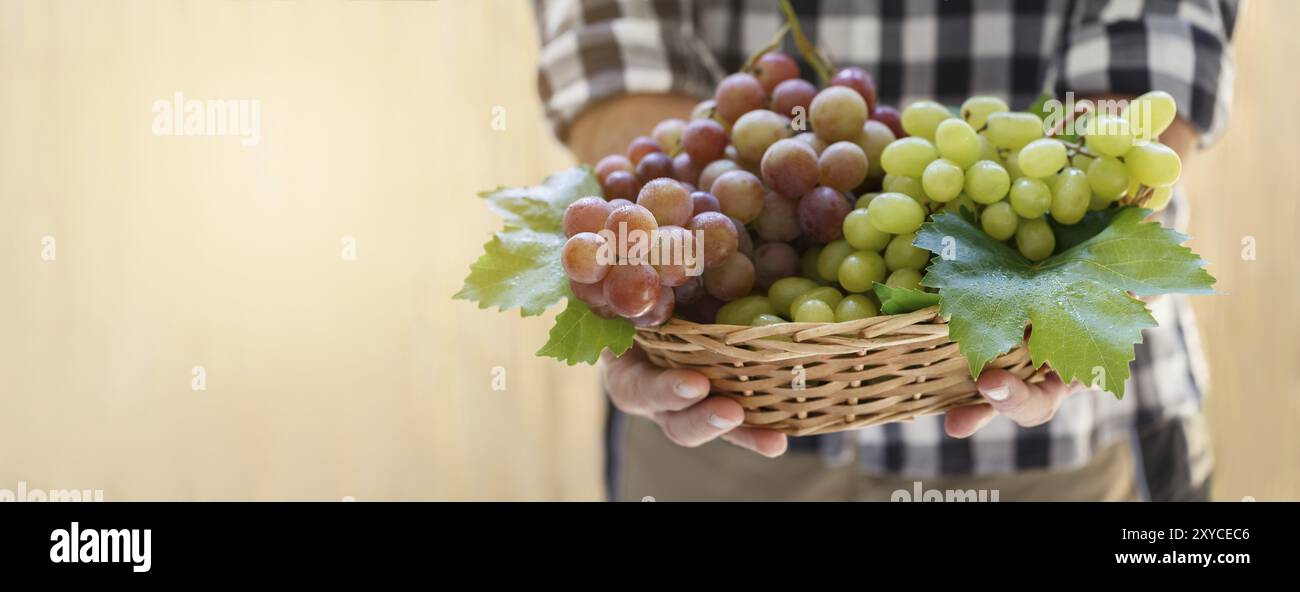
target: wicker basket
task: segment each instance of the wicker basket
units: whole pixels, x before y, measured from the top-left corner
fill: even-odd
[[[709,377],[714,392],[733,398],[745,408],[745,425],[766,428],[797,436],[834,432],[915,418],[982,401],[956,344],[948,340],[948,326],[935,306],[906,314],[882,316],[840,323],[787,323],[758,327],[693,323],[676,318],[658,328],[638,329],[635,340],[656,366],[668,368],[691,368]],[[989,364],[1032,382],[1041,381],[1047,367],[1036,372],[1024,347],[1018,347]]]

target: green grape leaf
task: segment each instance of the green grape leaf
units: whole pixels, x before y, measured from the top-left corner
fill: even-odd
[[[890,315],[907,313],[929,307],[939,303],[940,299],[938,294],[907,288],[894,288],[878,282],[873,284],[873,289],[881,304],[880,310],[882,314]]]
[[[616,355],[621,355],[631,347],[636,330],[630,322],[624,318],[605,319],[598,316],[576,297],[569,296],[567,307],[557,318],[549,333],[549,340],[535,355],[554,358],[572,365],[579,363],[595,364],[602,350],[608,348]]]
[[[1068,383],[1076,379],[1121,397],[1141,331],[1156,324],[1144,303],[1130,295],[1147,296],[1168,293],[1204,294],[1213,292],[1214,279],[1204,268],[1205,262],[1182,244],[1188,238],[1156,223],[1142,221],[1150,211],[1131,207],[1117,210],[1103,230],[1039,263],[1030,262],[1006,244],[996,241],[959,216],[944,213],[923,226],[914,244],[941,255],[933,260],[921,284],[939,289],[941,313],[950,319],[950,336],[967,358],[973,378],[989,362],[1022,342],[1026,325],[1033,324],[1028,346],[1035,367],[1047,363]],[[947,260],[942,255],[946,242],[953,247]]]
[[[562,233],[562,224],[565,208],[576,199],[587,196],[603,196],[599,183],[588,167],[580,165],[554,174],[547,178],[542,185],[517,188],[500,188],[480,193],[480,197],[486,199],[491,209],[503,217],[507,228],[516,227],[534,230],[539,232]]]
[[[521,316],[537,315],[564,297],[568,289],[568,281],[559,258],[566,240],[563,234],[538,231],[508,226],[503,230],[495,233],[490,241],[484,245],[484,254],[470,266],[470,273],[461,289],[452,298],[478,302],[479,308],[497,307],[502,311],[517,307],[521,309]]]

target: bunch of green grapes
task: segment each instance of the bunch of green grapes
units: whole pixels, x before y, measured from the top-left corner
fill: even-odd
[[[1049,218],[1061,225],[1075,225],[1091,210],[1100,210],[1122,201],[1141,204],[1157,210],[1167,205],[1182,165],[1175,151],[1155,141],[1142,141],[1142,137],[1156,137],[1172,123],[1177,108],[1171,95],[1157,91],[1141,96],[1120,113],[1089,115],[1080,121],[1085,140],[1081,145],[1046,136],[1042,118],[1030,113],[1011,111],[1000,98],[983,96],[968,99],[956,115],[942,105],[928,101],[915,102],[902,112],[902,124],[910,137],[893,142],[882,152],[883,188],[890,195],[903,194],[926,210],[958,212],[965,208],[976,214],[983,232],[1000,241],[1010,241],[1028,259],[1039,262],[1054,253],[1056,240]],[[914,207],[905,212],[887,214],[889,225],[916,218]]]

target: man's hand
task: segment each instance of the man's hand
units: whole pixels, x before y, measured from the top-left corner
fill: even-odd
[[[1006,415],[1022,427],[1031,427],[1043,424],[1053,417],[1067,395],[1083,388],[1077,383],[1066,386],[1055,372],[1049,373],[1043,381],[1035,384],[1029,384],[1007,371],[998,369],[989,369],[982,372],[977,382],[977,389],[988,403],[962,407],[950,410],[945,417],[945,429],[948,435],[957,438],[964,438],[973,434],[985,425],[997,414]]]
[[[634,348],[617,358],[605,351],[602,366],[605,386],[614,405],[624,413],[648,418],[656,422],[671,441],[685,447],[696,447],[720,437],[731,443],[769,457],[779,456],[787,450],[786,435],[770,430],[740,427],[744,417],[742,406],[726,397],[708,397],[710,386],[707,378],[698,372],[682,369],[661,369],[651,364],[640,349]]]

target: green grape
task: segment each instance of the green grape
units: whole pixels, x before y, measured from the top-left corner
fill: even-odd
[[[1128,172],[1142,184],[1151,187],[1163,187],[1172,185],[1178,181],[1181,173],[1181,160],[1175,151],[1162,144],[1152,142],[1134,146],[1124,157]]]
[[[962,104],[960,110],[962,118],[974,129],[979,129],[984,127],[990,115],[994,113],[1010,111],[1008,105],[1001,98],[990,96],[976,96],[968,99]]]
[[[792,313],[793,318],[795,322],[808,323],[830,323],[835,322],[835,318],[834,311],[829,304],[820,300],[812,299],[801,302]]]
[[[915,269],[903,268],[892,272],[884,283],[889,287],[898,288],[903,288],[917,290],[921,289],[920,283],[922,278],[921,273]]]
[[[979,161],[966,171],[965,182],[965,193],[976,202],[982,204],[990,204],[1002,200],[1007,194],[1010,188],[1011,180],[1007,170],[997,163],[990,161]]]
[[[1092,156],[1080,152],[1071,158],[1071,166],[1080,170],[1087,171],[1090,164],[1096,159]]]
[[[771,314],[761,314],[754,317],[750,324],[752,326],[757,327],[781,324],[787,322],[783,317]],[[779,341],[792,341],[788,335],[772,335],[764,338],[765,339]]]
[[[938,153],[933,143],[923,137],[909,137],[897,140],[888,145],[881,154],[881,164],[885,172],[897,175],[916,177],[920,176],[928,164],[938,158]]]
[[[1015,179],[1010,190],[1010,205],[1018,216],[1026,218],[1035,218],[1046,214],[1052,205],[1052,191],[1042,180],[1025,177]]]
[[[878,308],[875,303],[868,296],[860,294],[851,294],[842,299],[839,304],[835,307],[835,322],[843,322],[872,317],[878,315]]]
[[[794,318],[795,313],[802,304],[809,300],[815,300],[823,302],[833,307],[839,304],[844,296],[835,288],[828,286],[822,286],[800,295],[791,303],[791,318]]]
[[[869,251],[856,251],[844,259],[840,265],[838,271],[839,282],[847,292],[861,293],[871,290],[873,283],[884,281],[886,273],[886,265],[883,259],[878,253]]]
[[[881,192],[870,192],[865,194],[864,194],[858,198],[855,204],[855,209],[861,209],[866,208],[869,204]]]
[[[940,156],[956,163],[962,170],[980,160],[982,149],[980,138],[971,125],[960,119],[948,119],[939,124],[935,133],[935,144]]]
[[[1018,164],[1025,176],[1041,179],[1055,174],[1068,164],[1068,156],[1066,146],[1061,141],[1051,138],[1044,138],[1029,143],[1018,153]]]
[[[1102,155],[1116,157],[1122,156],[1133,146],[1134,138],[1126,119],[1112,115],[1101,114],[1089,119],[1086,126],[1085,144],[1089,149]]]
[[[1010,178],[1013,180],[1026,176],[1021,169],[1019,163],[1019,153],[1013,150],[1006,158],[1001,161]]]
[[[843,222],[843,233],[847,242],[856,249],[878,252],[884,249],[888,244],[891,238],[890,234],[880,231],[871,224],[869,211],[865,208],[859,208],[850,212]]]
[[[823,248],[817,244],[805,250],[801,257],[801,270],[800,272],[802,276],[820,284],[827,283],[821,277],[817,270],[817,263]]]
[[[1128,172],[1124,163],[1112,157],[1100,157],[1092,162],[1086,172],[1089,184],[1092,190],[1106,200],[1112,202],[1120,198],[1128,188]]]
[[[935,201],[946,203],[953,200],[962,192],[964,185],[964,175],[962,167],[953,161],[945,158],[941,158],[930,163],[923,172],[921,179],[922,186],[926,196]],[[963,124],[959,120],[953,120]]]
[[[1095,192],[1091,194],[1088,210],[1091,211],[1098,211],[1106,209],[1112,202],[1103,198]]]
[[[1050,256],[1055,247],[1055,236],[1045,217],[1021,221],[1015,233],[1017,247],[1020,253],[1031,261],[1040,261]]]
[[[981,228],[989,236],[999,241],[1008,239],[1015,235],[1019,219],[1012,207],[1007,201],[1000,201],[986,207],[980,215]]]
[[[840,239],[825,245],[818,258],[816,269],[819,277],[827,282],[835,282],[838,278],[838,272],[840,265],[845,258],[856,250],[846,239]]]
[[[1142,186],[1141,182],[1130,171],[1129,182],[1124,196],[1135,196],[1140,190]]]
[[[1166,130],[1173,122],[1177,114],[1176,100],[1168,93],[1163,91],[1152,91],[1140,96],[1129,104],[1124,115],[1134,136],[1145,141],[1153,140]]]
[[[1152,194],[1143,206],[1154,211],[1159,211],[1164,209],[1172,199],[1173,186],[1167,186],[1165,187],[1158,187],[1154,189]]]
[[[1060,223],[1069,225],[1079,222],[1088,211],[1093,193],[1089,184],[1087,174],[1077,168],[1069,167],[1051,179],[1051,192],[1052,196],[1050,212],[1053,219]],[[1038,216],[1024,216],[1029,218]]]
[[[812,280],[802,277],[786,277],[776,281],[769,287],[768,297],[773,306],[778,313],[789,313],[791,304],[800,295],[818,287],[817,283]]]
[[[904,234],[913,232],[920,228],[925,219],[927,212],[923,207],[910,197],[900,193],[883,193],[875,198],[868,207],[871,222],[878,230],[892,234]]]
[[[915,200],[922,205],[926,205],[929,201],[920,178],[886,174],[882,184],[883,192],[901,193],[907,195]]]
[[[943,212],[960,215],[963,207],[973,212],[978,213],[979,209],[978,205],[967,195],[963,193],[956,199],[945,204],[942,209]]]
[[[976,160],[987,160],[1001,164],[1003,162],[1001,157],[998,152],[997,148],[988,140],[986,132],[978,134],[980,145],[980,157]]]
[[[901,115],[901,122],[904,130],[911,136],[933,140],[935,136],[936,128],[944,121],[953,117],[949,110],[943,105],[933,101],[917,101],[904,109]]]
[[[1034,140],[1044,137],[1044,125],[1042,120],[1037,116],[1031,113],[1015,112],[1002,112],[989,115],[987,121],[987,137],[996,147],[1005,149],[1018,150]]]
[[[760,295],[750,295],[728,302],[718,309],[716,316],[716,323],[728,325],[749,325],[756,316],[764,314],[776,315],[777,311],[773,303],[768,297]]]
[[[916,237],[915,232],[894,237],[886,248],[883,258],[888,269],[894,271],[901,269],[922,269],[929,263],[930,251],[912,245]]]

